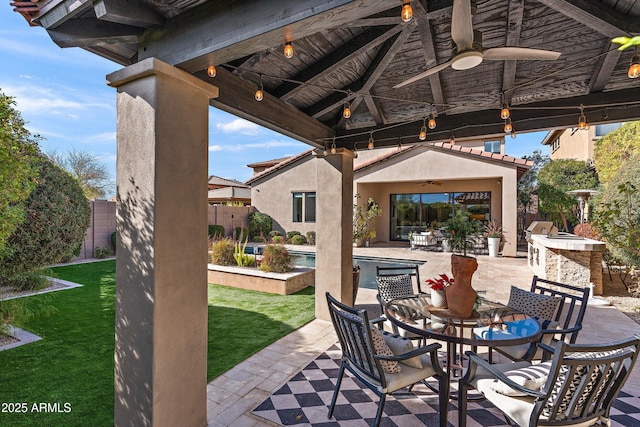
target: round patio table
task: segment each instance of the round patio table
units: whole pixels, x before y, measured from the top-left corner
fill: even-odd
[[[450,381],[453,375],[462,371],[463,367],[463,346],[468,345],[474,349],[480,346],[490,347],[518,345],[538,341],[542,334],[540,325],[537,320],[526,314],[499,303],[480,298],[470,317],[464,318],[452,316],[446,308],[438,308],[431,305],[431,300],[429,294],[420,294],[407,297],[394,299],[385,304],[385,313],[387,318],[398,327],[430,339],[446,342],[447,356],[446,371]]]

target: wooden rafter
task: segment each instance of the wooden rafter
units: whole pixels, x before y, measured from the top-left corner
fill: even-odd
[[[437,55],[432,30],[427,12],[421,3],[417,3],[414,9],[416,18],[418,22],[418,28],[421,41],[423,46],[425,59],[427,66],[433,66],[437,65]],[[439,74],[438,72],[429,76],[429,81],[434,103],[438,112],[442,112],[446,103]]]
[[[59,47],[91,47],[95,46],[122,43],[137,43],[138,38],[143,32],[142,28],[104,21],[77,20],[76,22],[66,22],[51,30],[47,30],[51,38]]]
[[[160,26],[163,22],[163,17],[156,12],[144,3],[138,0],[127,0],[126,2],[122,0],[98,0],[93,5],[96,17],[101,20],[134,26],[145,28],[152,28]]]
[[[506,43],[505,46],[518,46],[519,44],[522,27],[524,11],[524,0],[513,0],[509,2],[508,11],[508,18]],[[511,89],[514,87],[515,83],[517,64],[517,60],[504,61],[502,85],[502,90],[505,102],[511,102],[512,94]]]
[[[607,37],[613,37],[631,34],[640,33],[640,20],[625,16],[613,9],[600,2],[596,2],[584,0],[538,0],[539,2],[592,29]]]

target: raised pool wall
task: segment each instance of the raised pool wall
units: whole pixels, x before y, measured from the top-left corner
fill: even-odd
[[[249,290],[265,292],[283,295],[288,295],[299,291],[309,286],[315,285],[315,270],[312,268],[298,267],[289,273],[279,273],[265,272],[255,268],[231,266],[224,266],[212,264],[208,264],[208,283],[212,283],[227,286]]]

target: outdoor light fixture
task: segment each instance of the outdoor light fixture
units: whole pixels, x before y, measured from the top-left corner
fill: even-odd
[[[371,150],[374,148],[374,144],[373,131],[371,131],[370,136],[368,143],[368,149]]]
[[[589,124],[584,113],[584,106],[581,104],[580,108],[581,114],[579,118],[578,125],[578,129],[581,130],[588,130],[589,128]]]
[[[515,139],[516,138],[516,134],[515,130],[512,130],[511,135],[510,135],[512,139]]]
[[[635,53],[631,60],[630,66],[628,72],[628,77],[634,79],[640,77],[640,56],[638,53],[637,47],[636,45],[635,52]]]
[[[455,138],[453,134],[451,134],[450,140],[450,144],[454,145],[455,143]]]
[[[413,11],[409,1],[405,0],[404,2],[403,0],[403,4],[401,12],[401,17],[403,22],[410,22],[413,16]]]
[[[513,130],[512,122],[510,118],[507,118],[505,121],[504,128],[504,132],[507,133],[511,133]]]
[[[351,116],[350,102],[347,100],[345,100],[345,102],[343,112],[343,116],[345,119],[349,119]]]
[[[294,50],[291,42],[289,41],[290,42],[286,42],[284,48],[284,56],[287,58],[292,58],[294,53]]]
[[[335,137],[334,136],[330,151],[331,154],[336,154],[337,149],[336,151]]]
[[[431,112],[429,117],[428,124],[428,128],[432,130],[436,128],[436,121],[434,116]]]
[[[418,136],[419,138],[419,140],[423,141],[427,138],[426,123],[426,118],[427,117],[423,118],[423,124],[421,128]]]
[[[500,115],[501,115],[501,119],[505,120],[509,118],[510,116],[509,104],[507,102],[503,102],[503,104]]]
[[[217,75],[217,71],[215,66],[214,65],[210,65],[207,70],[207,72],[208,76],[212,78],[216,76]]]
[[[258,88],[255,93],[255,98],[258,102],[262,101],[264,97],[262,80],[262,76],[261,74],[259,75],[260,79],[260,83]]]
[[[326,157],[328,154],[327,146],[325,142],[324,146],[323,155]]]
[[[402,148],[401,137],[398,138],[398,144],[397,149],[399,152]]]

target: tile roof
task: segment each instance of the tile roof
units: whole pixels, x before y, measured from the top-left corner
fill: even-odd
[[[213,175],[210,175],[208,179],[208,184],[216,185],[220,185],[234,187],[240,187],[245,188],[248,186],[247,185],[237,180],[224,178]]]
[[[257,180],[274,172],[294,162],[307,156],[312,154],[315,149],[314,147],[296,155],[292,156],[284,159],[276,165],[269,168],[255,175],[245,182],[246,185],[250,185]]]

